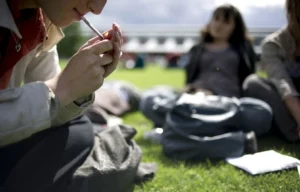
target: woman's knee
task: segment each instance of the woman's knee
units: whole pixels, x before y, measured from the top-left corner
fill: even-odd
[[[249,76],[244,80],[243,85],[243,90],[246,91],[251,91],[256,90],[261,88],[262,81],[261,78],[254,74],[253,74]]]
[[[64,147],[60,153],[61,155],[61,163],[64,167],[60,167],[55,177],[55,181],[60,179],[63,176],[68,175],[77,169],[81,165],[82,165],[87,158],[93,148],[94,142],[94,133],[92,125],[88,118],[86,116],[82,116],[73,120],[66,125],[64,125],[68,127],[61,127],[60,129],[61,135],[67,135],[66,141],[64,141],[63,147]]]
[[[83,151],[88,149],[89,151],[93,148],[94,142],[94,133],[93,126],[89,119],[85,116],[82,116],[78,118],[71,121],[68,126],[69,135],[68,140],[69,140],[68,145],[69,145],[75,148],[75,150],[79,153]]]

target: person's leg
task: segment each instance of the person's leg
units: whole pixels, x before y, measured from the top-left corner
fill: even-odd
[[[251,97],[259,99],[266,102],[267,103],[271,106],[273,112],[274,120],[276,126],[286,139],[290,141],[294,141],[297,140],[296,129],[297,125],[287,108],[282,101],[275,88],[270,82],[255,75],[250,75],[245,81],[243,86],[244,96],[247,97]]]
[[[140,105],[140,109],[144,116],[153,122],[153,129],[144,133],[144,138],[149,141],[156,143],[160,143],[161,141],[163,129],[165,122],[166,115],[169,110],[171,110],[179,94],[175,92],[176,91],[172,88],[168,86],[160,86],[151,89],[145,92],[144,93],[141,98]]]
[[[259,99],[253,98],[245,97],[238,100],[240,101],[239,110],[239,117],[241,120],[241,126],[243,131],[245,132],[254,131],[257,137],[267,134],[270,130],[272,126],[273,118],[273,113],[271,107],[265,102]]]
[[[67,188],[73,173],[86,159],[93,147],[94,137],[92,126],[89,120],[83,116],[72,121],[62,126],[56,128],[52,128],[48,130],[35,135],[28,139],[19,143],[12,145],[0,150],[0,163],[1,169],[5,171],[0,173],[6,176],[5,181],[5,190],[8,192],[29,191],[34,192],[42,192],[67,191]]]
[[[172,107],[176,100],[178,96],[178,94],[170,87],[166,86],[162,86],[160,87],[156,87],[145,92],[144,93],[141,98],[140,105],[139,107],[144,116],[146,117],[154,123],[154,127],[163,127],[163,126],[165,122],[165,117],[167,113]]]

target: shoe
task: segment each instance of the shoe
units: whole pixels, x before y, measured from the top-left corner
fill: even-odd
[[[144,139],[153,143],[160,144],[161,144],[161,142],[163,130],[162,128],[156,128],[152,130],[144,133]]]
[[[258,146],[256,137],[255,132],[251,131],[252,132],[245,133],[245,144],[244,153],[247,154],[253,154],[257,152],[258,150]]]

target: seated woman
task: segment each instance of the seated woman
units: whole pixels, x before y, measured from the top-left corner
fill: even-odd
[[[247,76],[255,72],[255,63],[257,58],[255,54],[252,46],[248,38],[244,21],[239,11],[231,5],[224,5],[217,8],[214,12],[212,18],[207,27],[202,30],[200,43],[194,46],[189,53],[190,60],[186,67],[186,91],[189,92],[202,91],[206,93],[230,97],[241,97],[242,83]]]
[[[188,54],[189,61],[185,68],[186,70],[186,83],[185,92],[191,93],[202,92],[208,95],[214,95],[239,98],[243,96],[242,89],[242,84],[246,77],[255,72],[255,64],[257,57],[249,40],[247,37],[246,28],[241,14],[236,8],[231,5],[224,5],[217,8],[214,12],[211,20],[205,29],[202,31],[200,44],[194,46]],[[156,88],[145,93],[141,99],[140,107],[145,116],[152,120],[156,127],[163,127],[165,123],[165,116],[172,107],[179,94],[172,90],[164,88],[159,93]],[[145,134],[145,138],[153,141],[160,142],[162,129],[156,129]],[[244,134],[247,138],[255,143],[255,134],[252,132]],[[249,151],[255,152],[257,150],[254,143]],[[265,133],[269,128],[267,125],[263,130],[259,130],[260,133]],[[220,138],[220,142],[223,142],[225,137]],[[250,131],[245,129],[245,133]],[[240,148],[244,147],[241,144]]]
[[[206,27],[202,30],[200,43],[192,47],[186,56],[188,61],[185,68],[186,76],[186,85],[184,91],[189,93],[201,91],[207,94],[211,94],[229,97],[236,97],[238,98],[242,96],[242,83],[247,76],[255,72],[255,64],[257,57],[249,40],[247,37],[246,27],[241,14],[236,8],[231,5],[222,5],[216,9],[213,13],[211,20]],[[155,125],[159,127],[163,125],[165,116],[153,114],[152,105],[153,107],[153,98],[159,96],[167,101],[176,99],[177,91],[165,88],[161,89],[155,88],[144,93],[141,99],[140,108],[144,115],[153,121]]]
[[[117,66],[120,57],[122,38],[120,29],[116,24],[107,34],[104,41],[97,37],[90,40],[70,59],[65,69],[61,70],[59,66],[56,45],[64,36],[61,28],[81,19],[81,15],[90,12],[94,14],[100,14],[106,3],[106,0],[84,0],[80,1],[66,0],[37,1],[33,0],[2,0],[0,5],[0,125],[0,191],[23,191],[67,191],[75,170],[84,163],[94,145],[94,136],[91,123],[83,113],[93,102],[94,91],[101,87],[103,80],[113,72]]]
[[[300,102],[299,98],[300,84],[300,22],[300,1],[296,0],[286,0],[286,6],[288,21],[288,25],[285,27],[268,36],[263,42],[261,59],[268,76],[266,80],[253,75],[246,79],[244,86],[246,96],[254,97],[265,101],[272,107],[274,114],[274,124],[289,142],[299,140],[300,114]]]

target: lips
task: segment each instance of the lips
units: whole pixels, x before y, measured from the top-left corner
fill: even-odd
[[[76,14],[78,20],[81,20],[83,15],[75,8],[74,9],[74,10]]]

